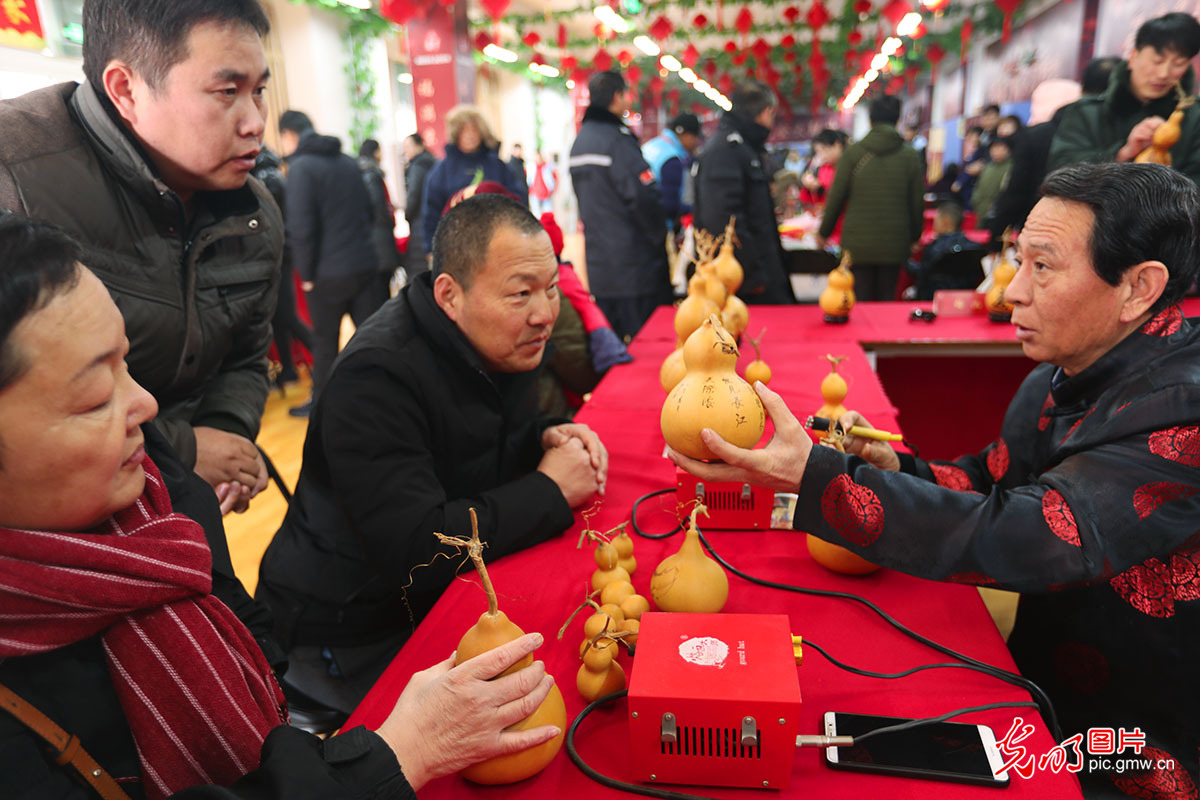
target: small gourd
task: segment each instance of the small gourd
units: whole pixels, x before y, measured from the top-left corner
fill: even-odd
[[[665,392],[670,392],[686,373],[686,369],[683,362],[682,342],[680,342],[675,350],[664,359],[660,369],[660,383]]]
[[[729,588],[727,576],[721,566],[706,554],[700,543],[696,519],[698,513],[707,513],[706,507],[698,503],[693,508],[683,543],[678,551],[660,562],[651,579],[651,595],[657,608],[669,612],[700,613],[715,613],[720,611],[727,601]]]
[[[1006,289],[1015,276],[1016,268],[1008,258],[1008,251],[1011,244],[1012,229],[1008,227],[1002,235],[1002,248],[998,261],[991,272],[992,284],[984,298],[990,321],[1006,323],[1010,321],[1013,307],[1005,298]]]
[[[770,367],[761,358],[761,353],[760,348],[762,339],[765,334],[765,327],[760,333],[759,337],[750,340],[755,352],[755,360],[748,364],[745,370],[744,374],[746,381],[752,385],[756,382],[761,382],[765,385],[769,383],[772,377],[772,372]]]
[[[836,357],[829,353],[825,357],[831,363],[831,372],[821,381],[820,392],[825,404],[817,411],[816,416],[825,418],[835,422],[848,412],[843,403],[848,391],[848,385],[845,379],[837,371],[837,365],[847,357]]]
[[[719,308],[723,308],[728,298],[729,292],[726,286],[717,275],[715,268],[711,263],[697,268],[696,274],[702,277],[702,286],[705,294]]]
[[[818,303],[824,314],[824,321],[828,323],[844,323],[848,321],[850,311],[857,300],[853,291],[854,279],[851,269],[852,263],[849,251],[844,251],[842,260],[836,268],[829,273],[828,284],[819,297]]]
[[[473,534],[470,540],[435,534],[441,542],[466,548],[479,574],[488,602],[488,609],[474,626],[463,635],[456,650],[455,665],[521,637],[525,633],[499,610],[495,592],[484,564],[475,508],[469,508]],[[536,747],[492,758],[466,768],[459,773],[474,783],[493,785],[512,783],[531,776],[542,770],[557,754],[563,742],[563,733]],[[534,713],[505,729],[512,731],[531,729],[545,725],[554,725],[565,732],[566,712],[563,697],[555,684]],[[510,674],[533,663],[531,654],[505,670],[501,676]]]
[[[685,342],[693,332],[697,330],[710,315],[720,313],[720,307],[715,303],[702,291],[696,291],[688,295],[677,308],[674,320],[674,327],[678,341]]]
[[[1135,163],[1153,163],[1172,166],[1171,148],[1180,140],[1182,133],[1182,125],[1186,111],[1195,101],[1195,97],[1186,97],[1181,87],[1177,83],[1176,91],[1180,99],[1175,109],[1165,122],[1153,132],[1151,144],[1134,158]]]
[[[577,673],[577,689],[586,702],[591,702],[603,696],[625,688],[625,677],[624,670],[614,657],[617,647],[616,643],[611,639],[603,639],[598,642],[592,642],[582,655],[583,661]]]
[[[737,295],[730,292],[725,304],[721,312],[721,322],[736,340],[745,332],[749,322],[749,312],[747,306]]]
[[[827,569],[837,573],[849,575],[867,575],[878,570],[879,566],[867,560],[847,549],[838,545],[827,542],[811,534],[807,534],[807,549],[815,561]]]
[[[725,230],[719,253],[713,261],[717,276],[727,288],[731,295],[737,291],[743,283],[744,277],[744,270],[734,256],[735,236],[735,218],[731,216]]]
[[[765,413],[761,402],[752,387],[735,373],[739,349],[714,313],[689,337],[684,347],[684,358],[687,374],[670,392],[662,408],[660,423],[664,439],[673,449],[691,458],[711,460],[717,458],[702,441],[700,434],[704,428],[711,428],[733,445],[744,448],[753,447],[761,438],[765,425]]]
[[[634,543],[632,539],[624,529],[624,525],[622,525],[622,532],[611,541],[616,549],[618,556],[618,565],[625,569],[631,576],[635,573],[637,564],[636,559],[633,554],[634,547]]]

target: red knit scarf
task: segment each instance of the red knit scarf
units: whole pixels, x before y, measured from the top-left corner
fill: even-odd
[[[85,534],[0,529],[0,657],[16,657],[49,651],[99,634],[110,674],[138,750],[146,797],[155,800],[198,784],[228,785],[259,765],[261,745],[268,731],[286,720],[283,697],[257,642],[226,605],[211,595],[211,553],[200,524],[174,512],[157,468],[146,459],[146,492],[131,506]]]

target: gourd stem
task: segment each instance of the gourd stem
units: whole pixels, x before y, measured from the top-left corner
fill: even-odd
[[[488,616],[495,616],[498,612],[498,601],[482,556],[482,543],[479,537],[479,531],[476,510],[470,506],[469,511],[472,528],[472,537],[468,546],[468,553],[480,576],[482,585],[488,600]]]

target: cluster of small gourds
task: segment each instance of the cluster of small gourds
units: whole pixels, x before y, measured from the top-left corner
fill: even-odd
[[[636,643],[641,617],[649,608],[649,600],[637,593],[631,579],[637,565],[633,552],[633,541],[623,529],[616,537],[585,529],[580,543],[589,538],[597,543],[593,555],[596,566],[591,578],[592,593],[579,610],[590,607],[595,611],[584,623],[584,640],[580,647],[581,664],[576,677],[576,686],[582,697],[589,702],[625,687],[625,671],[616,659],[619,651],[619,642],[631,649]]]

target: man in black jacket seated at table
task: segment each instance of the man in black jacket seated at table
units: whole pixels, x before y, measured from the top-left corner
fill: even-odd
[[[462,566],[462,558],[445,558],[433,532],[470,537],[469,507],[476,510],[489,561],[546,540],[573,524],[572,510],[604,487],[608,456],[597,436],[583,424],[554,424],[536,414],[536,376],[559,309],[558,268],[548,235],[528,210],[500,195],[472,197],[449,210],[436,230],[432,273],[422,274],[360,328],[335,365],[325,391],[318,397],[304,449],[304,461],[293,504],[263,559],[257,596],[273,608],[279,639],[289,654],[288,685],[311,698],[346,713],[353,709]]]

